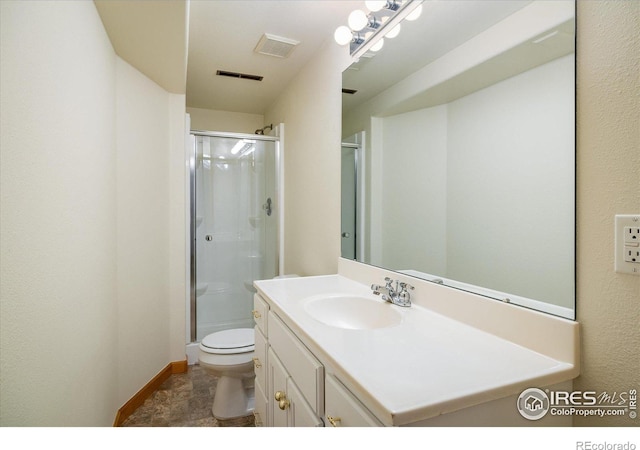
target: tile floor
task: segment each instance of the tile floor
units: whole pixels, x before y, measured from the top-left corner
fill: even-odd
[[[212,401],[218,379],[197,365],[188,366],[188,371],[183,374],[172,374],[132,415],[127,418],[121,426],[126,427],[241,427],[254,426],[254,419],[253,415],[243,418],[221,421],[214,418],[211,411]]]

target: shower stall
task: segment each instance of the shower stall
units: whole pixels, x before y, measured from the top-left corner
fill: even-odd
[[[264,135],[249,135],[225,133],[191,132],[192,151],[190,160],[191,226],[191,286],[189,334],[192,343],[199,342],[208,334],[227,329],[252,327],[253,280],[271,278],[278,274],[279,235],[278,169],[280,148],[278,138]]]

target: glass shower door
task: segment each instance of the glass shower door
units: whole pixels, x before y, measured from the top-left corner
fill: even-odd
[[[192,263],[195,267],[195,298],[191,300],[195,315],[195,340],[199,341],[210,333],[232,328],[252,327],[253,280],[271,278],[277,274],[277,215],[275,211],[276,189],[276,142],[272,140],[260,140],[249,136],[245,138],[202,135],[195,135],[195,167],[193,171],[192,189],[195,194],[195,212],[192,216],[193,252]]]

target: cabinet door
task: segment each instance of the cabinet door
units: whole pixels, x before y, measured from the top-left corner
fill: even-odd
[[[269,426],[280,427],[284,427],[288,426],[288,413],[287,408],[280,408],[280,400],[276,400],[276,396],[286,396],[287,390],[287,381],[288,375],[284,367],[271,348],[269,348],[267,360],[268,374],[268,382],[269,386],[267,394],[270,407],[268,412],[269,420]]]
[[[297,387],[304,395],[308,403],[319,416],[323,415],[324,407],[324,367],[320,362],[302,343],[288,327],[274,312],[270,311],[268,315],[269,344],[284,366],[287,372],[295,381]]]
[[[309,427],[324,426],[323,422],[315,413],[304,397],[283,365],[271,348],[269,348],[267,362],[270,386],[267,404],[268,410],[267,414],[268,418],[268,426],[281,427]]]
[[[325,418],[327,426],[344,427],[361,427],[380,426],[382,425],[356,397],[342,385],[343,384],[331,374],[327,374],[325,381],[325,409],[326,413]]]
[[[300,391],[297,387],[292,378],[288,378],[287,383],[287,398],[289,402],[288,408],[289,410],[289,426],[296,427],[320,427],[325,425],[309,405]]]

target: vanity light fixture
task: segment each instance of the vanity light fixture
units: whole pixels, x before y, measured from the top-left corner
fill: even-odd
[[[414,20],[418,18],[421,13],[423,0],[387,0],[385,1],[365,1],[365,10],[357,9],[350,13],[348,17],[348,26],[339,26],[334,33],[334,39],[339,45],[343,46],[348,44],[351,56],[357,58],[361,56],[367,51],[376,52],[384,46],[383,36],[391,38],[397,36],[400,31],[400,23],[403,19]]]
[[[393,38],[397,36],[401,30],[401,24],[397,24],[396,26],[390,29],[388,33],[385,34],[385,37],[388,38]]]
[[[348,23],[350,28],[354,31],[361,31],[366,27],[370,29],[374,30],[380,27],[380,21],[372,14],[367,15],[366,13],[361,10],[355,10],[348,16]]]
[[[406,16],[406,20],[410,21],[414,21],[418,19],[420,16],[422,12],[422,4],[420,4],[410,13]]]
[[[395,0],[387,1],[384,0],[380,1],[365,1],[366,6],[370,11],[375,12],[382,10],[383,8],[388,10],[397,11],[400,6],[401,1],[393,1]]]
[[[384,42],[384,38],[380,38],[376,43],[369,48],[370,51],[376,52],[380,50],[383,46]]]

